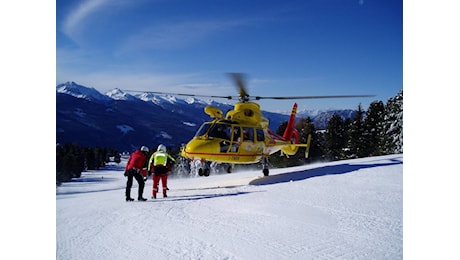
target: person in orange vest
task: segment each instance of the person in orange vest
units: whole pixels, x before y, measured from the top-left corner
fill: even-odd
[[[158,147],[156,152],[152,154],[149,160],[148,167],[148,171],[150,174],[153,173],[153,180],[152,199],[156,199],[156,195],[158,191],[159,182],[162,181],[163,197],[166,198],[167,196],[167,181],[168,175],[171,171],[172,166],[175,161],[175,159],[167,153],[166,145],[160,144]]]
[[[132,201],[135,199],[131,198],[131,189],[133,182],[134,177],[138,183],[138,201],[146,201],[147,199],[143,197],[143,192],[145,183],[144,182],[144,178],[147,174],[146,164],[147,158],[149,151],[149,147],[143,146],[138,150],[137,150],[132,154],[128,160],[125,170],[124,176],[128,177],[127,178],[127,182],[125,194],[126,196],[126,201]]]

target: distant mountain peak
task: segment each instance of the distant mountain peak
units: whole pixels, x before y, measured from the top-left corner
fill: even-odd
[[[105,93],[105,95],[115,100],[136,100],[137,98],[117,88],[115,88]]]
[[[177,103],[177,101],[176,97],[175,97],[171,95],[164,95],[166,96],[161,96],[161,98],[170,103],[173,104]]]
[[[89,88],[78,84],[72,81],[69,81],[62,84],[57,85],[56,90],[59,93],[67,94],[75,97],[85,99],[90,101],[99,100],[106,101],[110,99],[108,96],[102,94],[94,88]]]
[[[160,104],[160,101],[158,96],[152,93],[145,92],[140,94],[135,94],[134,96],[139,99],[146,102],[151,102],[158,105]]]

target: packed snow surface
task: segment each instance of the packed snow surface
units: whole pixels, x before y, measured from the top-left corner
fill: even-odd
[[[262,177],[261,171],[247,171],[228,174],[215,174],[208,177],[175,178],[171,175],[168,185],[170,189],[166,199],[160,193],[157,199],[151,199],[152,179],[147,181],[143,196],[150,200],[144,202],[125,202],[126,179],[123,175],[125,160],[118,164],[110,164],[102,170],[84,172],[81,178],[63,184],[56,189],[56,259],[71,259],[403,259],[403,154],[332,162],[272,170],[269,177]],[[137,199],[137,185],[135,180],[131,195]]]

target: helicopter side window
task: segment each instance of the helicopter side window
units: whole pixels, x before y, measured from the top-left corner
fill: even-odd
[[[234,126],[233,129],[233,139],[232,145],[230,149],[230,152],[238,152],[241,139],[241,128],[238,126]]]
[[[249,128],[245,127],[244,129],[243,127],[243,141],[246,142],[253,142],[254,140],[254,130],[253,128]]]
[[[227,140],[231,140],[232,134],[232,127],[229,125],[224,125],[226,126],[224,130],[226,137]]]
[[[256,129],[257,137],[257,141],[265,141],[264,132],[262,129]]]

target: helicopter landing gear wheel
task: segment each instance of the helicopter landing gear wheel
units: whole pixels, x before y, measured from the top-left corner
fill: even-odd
[[[262,161],[263,172],[264,176],[269,176],[268,160],[267,156],[266,158],[265,156]]]
[[[227,169],[227,173],[232,173],[234,168],[234,166],[235,165],[232,164],[228,165]]]
[[[204,161],[204,163],[203,161],[198,169],[198,175],[201,176],[206,176],[206,177],[210,175],[210,162]]]
[[[264,176],[269,176],[269,169],[263,169],[263,172]]]

